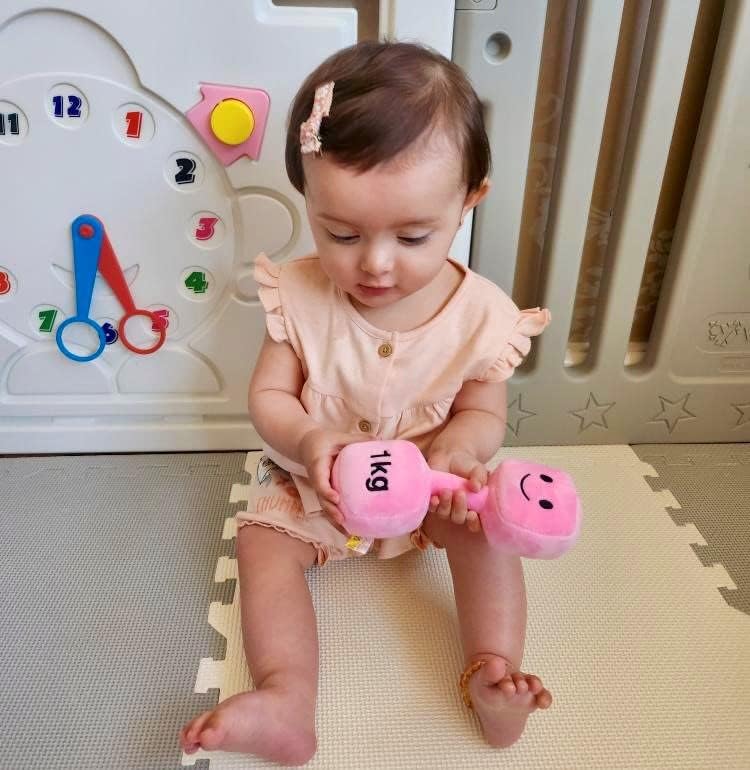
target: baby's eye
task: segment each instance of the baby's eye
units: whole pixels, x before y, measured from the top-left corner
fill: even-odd
[[[334,241],[338,243],[348,244],[356,241],[358,237],[357,235],[338,235],[326,230],[329,237]]]
[[[420,245],[427,241],[429,233],[422,236],[414,237],[399,236],[399,241],[406,245],[411,246],[415,246]]]

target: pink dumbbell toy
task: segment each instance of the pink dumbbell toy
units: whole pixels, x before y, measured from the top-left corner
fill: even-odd
[[[468,481],[460,476],[430,469],[419,448],[408,440],[373,440],[346,445],[340,452],[333,465],[331,483],[340,496],[339,508],[344,516],[346,530],[351,534],[375,538],[393,537],[413,531],[420,525],[428,510],[431,496],[445,489],[466,490],[467,508],[477,511],[488,542],[497,549],[529,558],[551,559],[563,555],[576,541],[580,532],[581,504],[572,479],[566,472],[532,462],[509,459],[502,461],[490,474],[487,485],[477,492],[471,492]]]

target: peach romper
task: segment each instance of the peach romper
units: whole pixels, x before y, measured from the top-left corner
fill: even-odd
[[[431,444],[449,420],[449,409],[465,380],[499,382],[508,379],[530,349],[531,337],[540,334],[550,321],[549,310],[537,308],[521,311],[498,286],[451,258],[465,277],[439,314],[420,326],[405,332],[378,330],[357,311],[347,294],[329,280],[315,254],[276,264],[262,253],[256,258],[254,272],[270,338],[278,342],[288,342],[300,360],[305,380],[299,400],[309,415],[322,425],[333,430],[387,439],[407,439],[417,444],[426,457]],[[257,480],[253,479],[248,510],[237,514],[238,526],[253,524],[271,527],[315,546],[318,565],[357,553],[346,546],[349,536],[326,518],[304,467],[264,444]],[[428,544],[419,531],[374,543],[379,558],[392,558],[416,546],[424,549]]]

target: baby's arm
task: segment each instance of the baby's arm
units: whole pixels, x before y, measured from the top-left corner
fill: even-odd
[[[268,444],[284,456],[300,464],[304,464],[299,450],[302,437],[311,430],[321,426],[308,414],[299,399],[304,383],[304,375],[300,361],[288,342],[274,342],[267,332],[249,385],[248,406],[250,417],[257,431]]]
[[[474,492],[487,483],[488,471],[484,464],[496,454],[504,439],[507,395],[505,382],[481,382],[472,380],[465,382],[452,404],[450,420],[433,442],[427,455],[427,462],[432,469],[450,472],[471,480]],[[465,493],[445,490],[440,496],[432,495],[429,510],[440,518],[467,525],[470,531],[477,532],[481,529],[477,513],[468,509]]]
[[[348,434],[324,428],[307,413],[299,398],[304,384],[304,374],[299,360],[288,342],[276,343],[267,333],[249,386],[248,405],[249,413],[257,431],[268,444],[287,458],[305,467],[310,482],[318,495],[323,511],[333,520],[342,525],[343,516],[338,508],[339,494],[331,487],[330,478],[332,464],[339,451],[347,444],[364,440],[367,436],[360,434]]]
[[[502,444],[505,433],[505,424],[507,409],[507,391],[506,382],[482,382],[468,379],[462,386],[451,407],[449,421],[432,443],[431,453],[439,451],[451,452],[459,449],[467,452],[483,463],[491,459]]]

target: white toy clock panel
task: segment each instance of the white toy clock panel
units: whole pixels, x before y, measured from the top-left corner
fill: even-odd
[[[276,7],[270,0],[176,1],[107,4],[82,0],[49,5],[21,0],[6,0],[0,12],[0,323],[0,452],[175,450],[248,447],[254,435],[246,414],[247,385],[265,329],[250,265],[260,249],[278,259],[310,249],[312,242],[301,215],[302,199],[286,180],[283,157],[286,113],[299,82],[326,55],[356,40],[356,13],[350,9]]]

